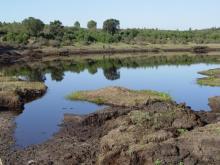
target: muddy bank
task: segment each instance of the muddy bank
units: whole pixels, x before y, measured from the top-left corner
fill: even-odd
[[[154,164],[159,161],[162,164],[175,164],[179,165],[180,163],[189,164],[220,164],[220,150],[218,146],[220,143],[220,120],[215,120],[208,124],[197,114],[196,114],[188,107],[169,102],[156,102],[145,106],[133,108],[117,107],[110,107],[104,110],[85,116],[66,115],[60,131],[52,139],[45,143],[40,145],[36,145],[25,149],[15,150],[6,149],[1,153],[4,164],[24,165],[29,163],[38,164],[72,165],[77,164],[128,164]]]
[[[13,133],[15,126],[16,128],[14,121],[13,121],[16,116],[17,116],[19,112],[13,112],[3,111],[5,112],[0,112],[0,160],[1,158],[4,163],[4,160],[11,156],[9,155],[8,155],[4,152],[10,150],[14,144]],[[1,163],[1,159],[0,161]]]
[[[220,151],[219,147],[220,141],[220,113],[211,112],[195,112],[184,104],[177,104],[169,100],[159,100],[159,99],[142,104],[135,104],[135,106],[124,106],[123,101],[127,98],[123,98],[121,102],[117,102],[117,106],[112,106],[100,111],[84,116],[79,116],[66,114],[60,130],[52,139],[42,144],[29,147],[25,149],[14,149],[9,147],[2,149],[0,153],[4,164],[8,165],[45,164],[65,165],[90,164],[116,165],[127,164],[135,165],[140,164],[147,164],[151,165],[158,164],[190,164],[194,165],[201,164],[209,164],[218,165],[220,162]],[[140,95],[132,97],[134,91],[123,89],[121,94],[116,94],[120,96],[130,93],[130,100],[140,97]],[[96,97],[102,95],[106,95],[106,89],[92,91],[94,95],[91,97]],[[110,95],[122,90],[119,88],[114,88]],[[9,146],[14,141],[10,139],[3,144]],[[145,92],[144,97],[141,92],[141,97],[148,98]],[[156,97],[159,93],[154,93]],[[143,100],[139,98],[137,102]]]

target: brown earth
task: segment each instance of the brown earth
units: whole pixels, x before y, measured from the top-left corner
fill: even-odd
[[[10,156],[6,154],[5,151],[9,151],[14,144],[14,140],[12,136],[13,135],[13,131],[15,127],[14,119],[18,114],[18,112],[9,112],[3,111],[5,112],[0,111],[0,161],[1,163],[1,159],[5,159]]]
[[[211,123],[207,123],[208,117],[203,114],[193,112],[190,108],[184,105],[180,105],[170,102],[156,102],[151,104],[139,107],[132,108],[118,107],[110,107],[92,114],[84,116],[65,115],[61,130],[50,140],[43,144],[37,145],[24,149],[13,150],[9,147],[13,140],[10,136],[6,138],[7,140],[3,142],[6,148],[1,147],[0,154],[4,164],[7,165],[46,164],[63,165],[94,164],[122,165],[127,164],[139,165],[146,164],[181,164],[181,163],[193,165],[200,164],[214,164],[218,165],[220,162],[220,148],[218,147],[220,143],[220,118],[211,121]],[[5,129],[1,128],[5,131],[7,136],[10,135],[10,129],[6,129],[12,127],[10,120],[3,124],[7,126]],[[0,133],[0,138],[3,136]]]

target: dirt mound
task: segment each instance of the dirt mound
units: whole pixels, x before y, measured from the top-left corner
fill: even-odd
[[[167,146],[162,156],[159,155],[160,148],[156,148],[161,145],[165,142],[171,139],[176,139],[181,136],[185,133],[195,128],[204,125],[201,121],[198,116],[188,109],[176,106],[172,104],[167,104],[166,110],[159,111],[155,109],[158,105],[153,105],[144,109],[132,111],[126,115],[122,116],[110,121],[105,125],[112,125],[109,123],[114,123],[114,127],[108,133],[108,134],[101,138],[100,147],[100,153],[98,159],[99,164],[155,164],[158,159],[161,163],[167,161],[167,156],[171,152],[178,153],[178,150],[175,150]],[[172,157],[174,158],[169,158],[169,162],[165,162],[167,163],[177,163],[176,160],[178,158]],[[182,162],[180,158],[179,163]]]
[[[203,124],[199,117],[187,107],[169,102],[157,102],[145,106],[133,108],[117,107],[110,107],[92,114],[85,116],[81,116],[65,115],[65,120],[59,133],[52,139],[45,143],[40,145],[36,145],[26,149],[17,150],[8,152],[9,157],[4,157],[5,164],[26,164],[31,161],[37,164],[60,164],[58,165],[80,164],[153,164],[160,158],[161,162],[165,162],[166,154],[172,152],[178,155],[178,151],[169,146],[165,147],[165,143],[172,139],[177,139],[187,132],[204,125]],[[160,157],[160,153],[157,153],[160,149],[159,145],[167,149]],[[170,162],[176,162],[177,157],[173,156],[173,158],[170,158]],[[145,152],[149,154],[144,155]]]

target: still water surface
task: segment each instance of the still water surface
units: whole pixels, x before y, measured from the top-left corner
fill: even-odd
[[[64,72],[63,80],[59,81],[52,80],[51,74],[47,72],[45,82],[48,87],[47,93],[41,98],[25,105],[25,110],[15,120],[17,127],[14,134],[16,141],[16,145],[19,147],[26,147],[33,144],[39,144],[51,138],[53,134],[59,130],[59,125],[62,122],[64,114],[77,114],[82,115],[91,113],[104,107],[105,106],[99,106],[91,103],[79,101],[69,101],[65,99],[65,96],[75,91],[82,90],[91,90],[111,86],[120,86],[132,89],[149,89],[169,93],[177,103],[185,102],[195,110],[210,110],[208,103],[208,98],[214,96],[220,95],[220,87],[209,87],[196,84],[196,78],[204,77],[196,72],[216,68],[220,68],[220,65],[214,64],[194,64],[192,65],[183,65],[179,66],[171,65],[166,65],[154,67],[138,68],[122,68],[118,70],[114,80],[107,79],[102,69],[98,69],[97,73],[92,75],[86,70],[80,73],[75,73],[68,71]]]

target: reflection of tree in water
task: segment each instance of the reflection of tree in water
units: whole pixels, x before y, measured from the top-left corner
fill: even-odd
[[[88,70],[89,73],[93,75],[97,73],[98,70],[97,67],[89,67]]]
[[[37,81],[44,82],[46,79],[45,74],[40,70],[33,70],[29,76],[30,81]]]
[[[115,66],[113,66],[109,68],[105,68],[103,69],[104,75],[106,78],[106,79],[111,80],[115,80],[120,79],[120,70],[119,72]]]
[[[62,69],[55,68],[51,70],[51,76],[52,80],[58,81],[62,81],[64,77],[64,73],[63,69]]]
[[[162,56],[148,56],[132,58],[128,57],[128,58],[119,59],[115,58],[116,59],[110,58],[106,59],[106,58],[94,60],[91,59],[75,61],[76,60],[59,61],[55,61],[47,62],[29,66],[18,66],[4,67],[0,66],[3,71],[6,75],[13,76],[20,76],[18,77],[24,80],[35,81],[41,81],[41,82],[45,81],[45,73],[51,73],[52,79],[58,81],[62,81],[64,77],[64,71],[70,71],[74,73],[79,73],[87,69],[90,74],[96,74],[99,68],[103,68],[103,72],[106,79],[111,80],[115,80],[120,79],[120,74],[119,69],[122,67],[132,68],[143,67],[155,67],[166,64],[167,65],[188,65],[198,63],[219,63],[216,56],[206,56],[208,55],[192,56],[185,55],[181,56],[179,55],[170,57]]]
[[[27,81],[35,81],[44,82],[46,79],[45,75],[43,71],[39,69],[31,69],[29,68],[27,73],[25,74],[19,73],[19,72],[17,73],[19,78],[19,79]]]

